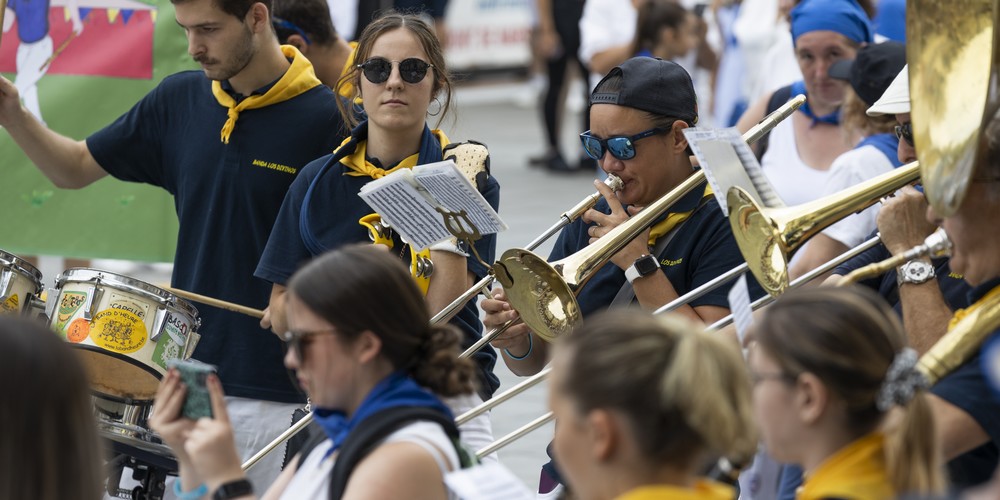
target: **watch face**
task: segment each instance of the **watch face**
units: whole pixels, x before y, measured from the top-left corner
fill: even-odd
[[[659,268],[659,265],[656,258],[650,254],[635,261],[635,266],[640,276],[645,276],[651,274]]]
[[[919,283],[925,282],[933,276],[933,267],[931,264],[921,261],[912,261],[903,266],[902,270],[904,277],[907,281]]]

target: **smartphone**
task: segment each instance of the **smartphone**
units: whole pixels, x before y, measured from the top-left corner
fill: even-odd
[[[177,368],[182,381],[187,387],[187,392],[182,411],[182,416],[195,420],[205,417],[213,419],[211,400],[206,384],[208,375],[216,372],[216,368],[212,365],[194,360],[172,360],[167,364],[171,368]]]

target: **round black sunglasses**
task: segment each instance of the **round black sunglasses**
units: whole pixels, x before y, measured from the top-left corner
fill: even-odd
[[[356,66],[362,71],[366,79],[375,84],[380,84],[386,82],[390,77],[394,61],[379,57],[374,57]],[[428,68],[433,68],[433,65],[416,58],[408,58],[398,62],[399,72],[401,79],[405,82],[412,84],[416,84],[422,81],[426,75]]]

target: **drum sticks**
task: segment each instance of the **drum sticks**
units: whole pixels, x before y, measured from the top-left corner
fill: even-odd
[[[252,308],[233,303],[210,297],[163,285],[158,286],[167,291],[176,295],[192,301],[208,305],[262,319],[264,314],[262,310]]]

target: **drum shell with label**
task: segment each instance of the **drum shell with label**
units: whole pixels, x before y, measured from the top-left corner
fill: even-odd
[[[108,272],[84,268],[66,270],[56,280],[56,290],[49,292],[49,325],[82,353],[93,390],[100,396],[126,402],[153,400],[160,378],[166,374],[168,360],[189,358],[199,338],[196,332],[200,324],[197,310],[188,302],[146,282]]]
[[[12,254],[0,250],[0,314],[26,314],[32,306],[33,299],[39,296],[42,290],[42,275],[34,266]]]

